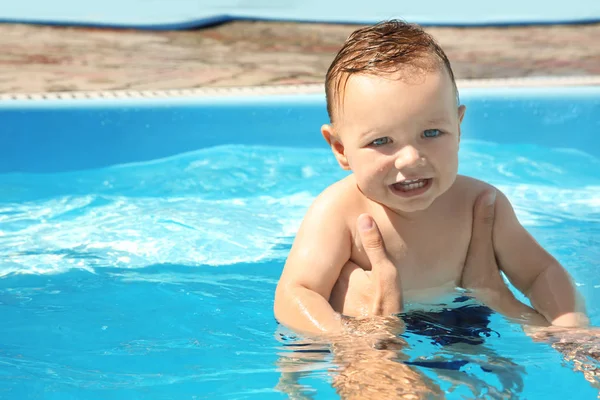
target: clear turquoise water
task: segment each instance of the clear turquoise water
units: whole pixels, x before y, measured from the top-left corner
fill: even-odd
[[[0,398],[88,399],[183,398],[267,399],[288,397],[275,388],[281,376],[277,363],[291,352],[279,339],[272,313],[273,292],[297,227],[313,198],[330,183],[344,176],[327,150],[237,146],[227,146],[202,150],[152,162],[57,174],[0,174]],[[464,141],[461,145],[461,172],[493,183],[509,196],[523,225],[569,269],[586,300],[593,324],[600,325],[600,276],[597,271],[600,254],[600,161],[582,152]],[[469,361],[451,376],[429,368],[422,369],[448,391],[448,399],[481,396],[500,399],[510,395],[530,399],[594,398],[599,393],[549,346],[531,341],[517,326],[493,314],[490,328],[500,333],[470,352],[441,348],[416,335],[408,335],[409,355]],[[336,367],[329,355],[297,361],[305,371],[299,375],[298,392],[308,398],[337,398],[330,384]],[[452,378],[462,383],[455,389]]]

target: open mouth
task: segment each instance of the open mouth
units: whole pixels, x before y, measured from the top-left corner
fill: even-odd
[[[396,193],[403,196],[412,196],[421,194],[425,192],[431,186],[432,178],[425,178],[423,179],[413,179],[401,181],[391,185],[392,190]]]

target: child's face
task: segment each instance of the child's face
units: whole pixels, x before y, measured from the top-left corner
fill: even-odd
[[[338,110],[334,128],[326,124],[322,129],[322,133],[331,145],[342,167],[353,171],[360,190],[368,197],[396,211],[411,212],[426,209],[438,197],[450,188],[457,175],[460,128],[465,106],[457,107],[454,88],[447,72],[442,69],[403,78],[391,76],[352,75],[346,85],[343,100]]]

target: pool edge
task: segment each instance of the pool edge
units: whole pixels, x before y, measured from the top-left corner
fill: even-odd
[[[212,87],[181,89],[153,90],[125,90],[83,91],[57,92],[27,93],[8,93],[0,94],[0,101],[84,100],[89,99],[99,100],[104,99],[147,99],[193,97],[215,97],[262,96],[304,94],[324,94],[323,84],[299,84],[295,85],[253,86],[229,87]],[[469,88],[522,88],[596,86],[600,86],[600,74],[591,76],[571,77],[535,77],[513,78],[479,79],[457,79],[458,89]]]

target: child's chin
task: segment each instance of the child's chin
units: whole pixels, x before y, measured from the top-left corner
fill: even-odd
[[[428,198],[411,199],[407,201],[398,202],[396,198],[389,199],[389,197],[384,199],[378,199],[373,197],[369,197],[369,199],[385,207],[398,213],[410,213],[423,211],[429,208],[433,202],[434,199]]]
[[[419,204],[414,204],[416,205],[398,207],[398,210],[407,213],[423,211],[429,208],[431,204],[431,202],[422,202]]]
[[[391,204],[383,204],[387,207],[397,212],[402,213],[411,213],[423,211],[429,208],[433,201],[430,199],[419,199],[419,201],[415,201],[409,202],[402,204],[398,204],[398,202]]]

